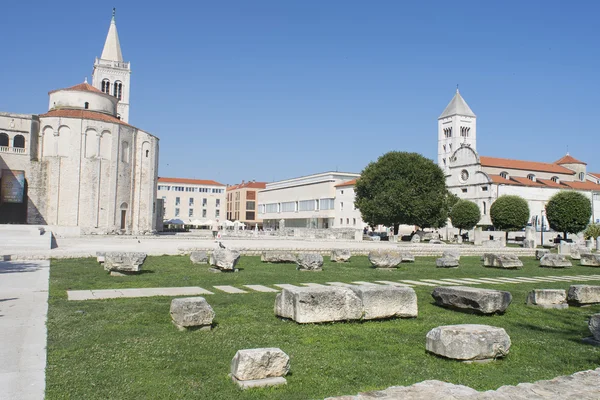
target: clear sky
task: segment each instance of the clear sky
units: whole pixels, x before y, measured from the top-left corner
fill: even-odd
[[[160,176],[212,179],[229,184],[251,179],[271,181],[330,170],[360,172],[366,164],[389,150],[414,151],[436,160],[437,119],[460,84],[461,93],[478,117],[478,151],[482,155],[552,162],[567,152],[588,163],[588,171],[600,171],[599,143],[600,93],[600,1],[362,1],[343,0],[178,2],[129,1],[97,2],[69,1],[10,1],[2,3],[2,50],[0,54],[0,110],[21,113],[44,113],[48,106],[47,91],[90,80],[94,58],[100,56],[114,6],[123,55],[133,66],[129,122],[160,137]]]

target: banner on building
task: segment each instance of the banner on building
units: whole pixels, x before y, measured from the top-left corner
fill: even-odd
[[[25,180],[25,176],[24,171],[19,171],[3,169],[1,179],[0,196],[2,203],[23,203],[24,198]]]

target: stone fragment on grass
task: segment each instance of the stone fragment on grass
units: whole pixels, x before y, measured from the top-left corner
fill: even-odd
[[[581,254],[580,261],[580,265],[585,266],[587,266],[600,267],[600,254],[597,253],[593,254],[589,253],[591,254]]]
[[[402,253],[398,251],[392,250],[376,250],[369,252],[368,257],[373,267],[378,268],[396,268],[402,261]]]
[[[593,337],[596,341],[600,342],[600,313],[596,313],[591,316],[588,325]]]
[[[238,262],[240,258],[240,254],[237,250],[223,249],[220,248],[213,251],[210,257],[210,265],[213,266],[222,271],[229,272],[235,272],[235,267]]]
[[[457,286],[452,287],[437,287],[433,290],[432,295],[437,305],[448,308],[484,314],[502,313],[506,311],[512,300],[512,296],[510,292],[488,289]]]
[[[441,258],[453,258],[459,261],[460,261],[460,252],[461,251],[452,249],[453,250],[445,250],[443,253]]]
[[[264,251],[261,255],[261,261],[271,263],[296,263],[296,257],[293,253],[285,251]]]
[[[209,260],[209,259],[208,255],[206,251],[192,251],[190,254],[190,261],[194,264],[208,264]]]
[[[351,254],[350,250],[344,249],[334,249],[336,250],[332,250],[330,260],[333,262],[347,262],[351,259]]]
[[[215,315],[215,313],[212,308],[203,297],[190,297],[186,298],[176,298],[172,300],[170,308],[170,313],[173,323],[181,330],[193,328],[204,329],[210,329]]]
[[[306,271],[321,271],[323,264],[323,258],[320,254],[314,253],[301,253],[296,257],[297,270]]]
[[[459,265],[459,260],[455,258],[451,257],[444,257],[436,259],[436,267],[439,268],[457,268]]]
[[[505,269],[519,269],[523,267],[523,262],[515,255],[507,254],[484,253],[483,258],[483,263],[484,267],[498,268]]]
[[[285,288],[276,296],[275,305],[275,315],[285,318],[291,319],[299,323],[315,323],[350,320],[356,320],[362,318],[362,302],[358,295],[351,289],[344,287],[300,287],[296,288]]]
[[[544,255],[549,254],[550,254],[550,250],[548,249],[536,249],[536,251],[535,256],[537,260],[540,260]]]
[[[274,386],[288,383],[284,377],[289,372],[290,366],[290,359],[288,355],[279,348],[259,348],[255,349],[238,350],[231,362],[231,378],[243,389],[258,387]]]
[[[350,287],[358,296],[362,303],[362,311],[364,320],[380,319],[396,317],[401,317],[405,318],[412,317],[417,317],[418,312],[416,292],[411,288],[405,287],[374,285],[362,285]]]
[[[572,263],[565,255],[559,254],[555,254],[547,253],[541,257],[540,262],[540,267],[553,268],[568,268],[572,267]]]
[[[105,252],[96,252],[97,262],[102,264],[103,263],[105,262]]]
[[[464,361],[493,360],[507,355],[509,351],[511,344],[510,338],[503,328],[495,327],[486,325],[471,324],[457,325],[441,326],[433,329],[426,334],[426,350],[439,356]]]
[[[402,252],[401,255],[401,262],[404,263],[414,263],[415,261],[415,255],[409,252]]]
[[[109,272],[123,275],[141,272],[141,267],[147,257],[146,253],[136,252],[106,252],[104,258],[104,269]]]
[[[526,302],[527,305],[531,306],[535,306],[543,308],[547,308],[560,309],[568,308],[567,298],[567,294],[565,290],[557,289],[533,289],[528,295]]]
[[[577,306],[583,306],[595,304],[600,304],[600,286],[586,285],[572,285],[569,289],[567,297],[567,300],[569,304]]]

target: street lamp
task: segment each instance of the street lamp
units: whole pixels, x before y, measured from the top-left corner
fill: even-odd
[[[544,240],[543,242],[544,236],[544,219],[545,209],[542,209],[541,212],[541,240],[542,248],[544,245]]]

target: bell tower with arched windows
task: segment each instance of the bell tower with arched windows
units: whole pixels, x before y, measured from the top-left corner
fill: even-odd
[[[462,97],[457,87],[455,95],[438,119],[438,164],[443,171],[448,171],[451,156],[461,145],[465,145],[469,146],[476,151],[476,116]]]
[[[124,62],[123,59],[115,19],[115,9],[113,9],[113,13],[109,29],[101,56],[95,59],[94,68],[92,76],[92,85],[105,93],[109,94],[118,98],[117,113],[119,118],[125,122],[129,122],[129,107],[130,79],[131,71],[129,62]]]

